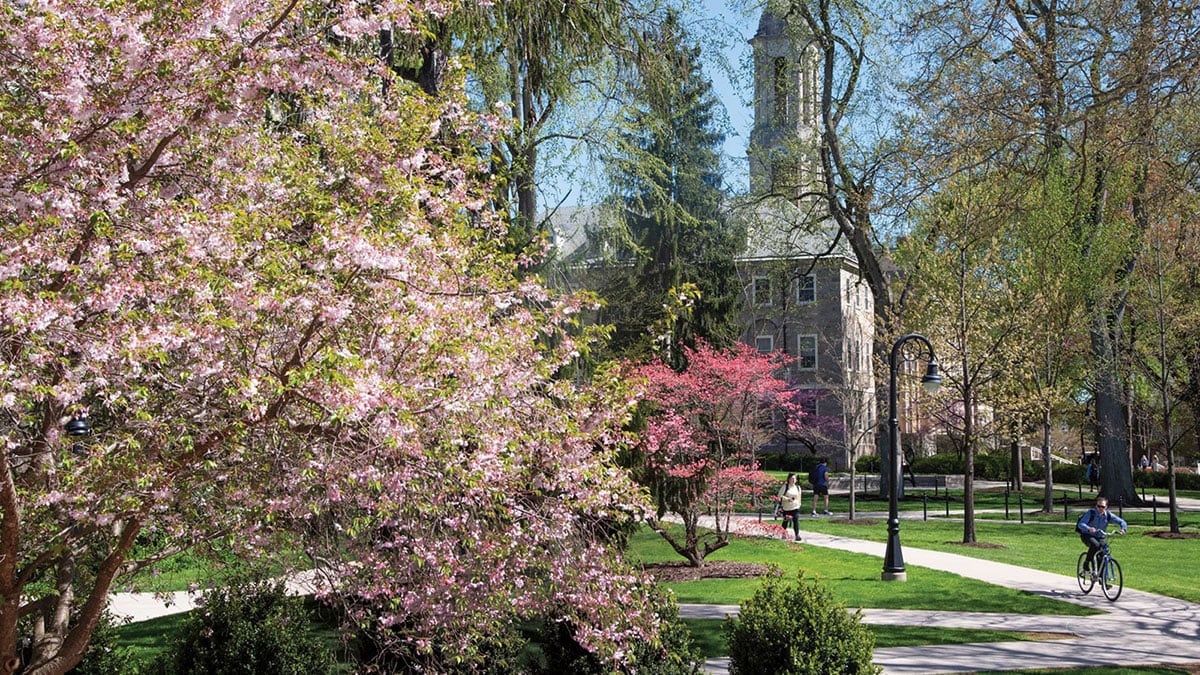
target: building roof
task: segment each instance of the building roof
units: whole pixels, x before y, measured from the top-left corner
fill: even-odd
[[[773,37],[783,35],[787,28],[787,22],[777,17],[769,11],[765,10],[761,16],[754,39]]]
[[[730,221],[744,226],[747,234],[746,248],[739,259],[747,261],[826,258],[839,258],[852,266],[857,266],[857,260],[844,237],[836,237],[837,229],[831,218],[818,215],[825,213],[818,204],[803,209],[787,199],[744,196],[730,201],[727,206],[727,214]],[[546,220],[558,260],[568,264],[581,264],[609,258],[614,251],[607,249],[608,235],[615,224],[616,213],[602,206],[559,207]]]

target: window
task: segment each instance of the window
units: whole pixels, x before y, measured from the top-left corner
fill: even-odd
[[[796,298],[797,302],[802,304],[815,302],[815,275],[811,274],[802,275],[797,278],[797,294]]]
[[[765,354],[774,351],[774,339],[772,335],[760,335],[755,338],[755,346],[758,352]]]
[[[765,276],[757,276],[753,278],[752,289],[752,301],[755,306],[769,306],[772,304],[771,299],[771,290],[770,279]]]
[[[817,416],[819,411],[817,396],[813,393],[799,398],[798,402],[801,412],[806,416]]]
[[[817,366],[817,338],[813,335],[802,335],[797,338],[796,364],[798,369],[803,370],[814,370]]]
[[[786,123],[788,119],[788,99],[789,89],[787,80],[788,76],[787,60],[782,57],[776,57],[773,62],[774,90],[774,110],[777,123]]]

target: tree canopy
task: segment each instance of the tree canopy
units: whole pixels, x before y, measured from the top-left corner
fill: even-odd
[[[628,657],[630,641],[655,646],[656,621],[636,576],[594,542],[599,523],[630,519],[644,507],[639,491],[611,462],[628,410],[628,394],[612,376],[582,386],[556,376],[582,345],[568,328],[583,308],[577,298],[557,297],[520,273],[522,260],[507,250],[505,219],[488,208],[492,187],[477,149],[493,141],[503,119],[468,112],[461,68],[449,62],[437,96],[399,78],[377,60],[378,34],[385,27],[417,35],[444,17],[441,3],[186,2],[6,3],[0,10],[3,88],[0,97],[0,346],[0,660],[33,673],[62,673],[78,663],[112,586],[161,555],[220,538],[250,554],[270,555],[279,537],[311,554],[356,619],[371,616],[386,647],[410,663],[443,670],[449,661],[484,659],[477,646],[508,622],[535,615],[564,620],[580,643],[610,664]],[[67,438],[62,425],[87,415],[91,435]]]

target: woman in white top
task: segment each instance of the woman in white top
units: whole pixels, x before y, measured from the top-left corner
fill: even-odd
[[[795,541],[801,541],[798,524],[802,498],[801,489],[797,482],[795,473],[789,473],[785,485],[781,486],[777,495],[780,505],[780,510],[787,517],[791,517]]]

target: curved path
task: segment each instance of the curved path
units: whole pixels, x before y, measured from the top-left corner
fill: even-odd
[[[932,627],[996,629],[1073,634],[1079,638],[1055,640],[881,648],[875,650],[874,659],[889,674],[967,673],[982,670],[1004,670],[1109,665],[1200,664],[1200,605],[1126,588],[1117,602],[1109,602],[1097,590],[1086,596],[1080,593],[1074,578],[955,554],[904,547],[905,565],[941,570],[1086,606],[1106,613],[1090,617],[876,609],[863,609],[865,623]],[[200,594],[178,592],[162,594],[140,593],[116,593],[110,599],[109,609],[116,615],[140,621],[192,609]],[[804,543],[883,557],[885,544],[810,532],[804,532]],[[738,606],[714,605],[680,605],[680,612],[683,617],[721,619],[738,611]],[[287,583],[292,593],[312,593],[317,580],[306,574]],[[706,664],[707,673],[728,673],[728,659],[710,659]]]
[[[940,570],[1086,606],[1106,613],[1090,617],[934,611],[863,609],[865,623],[951,628],[974,628],[1075,634],[1073,639],[881,648],[875,650],[874,660],[888,674],[968,673],[983,670],[1007,670],[1111,665],[1200,664],[1200,605],[1173,598],[1125,588],[1118,602],[1108,602],[1098,590],[1083,596],[1073,577],[953,554],[904,547],[905,567],[916,566]],[[809,532],[805,532],[803,543],[884,557],[885,544]],[[720,618],[737,612],[738,606],[680,605],[681,616],[692,618]],[[710,659],[706,664],[707,673],[728,673],[728,659]]]

